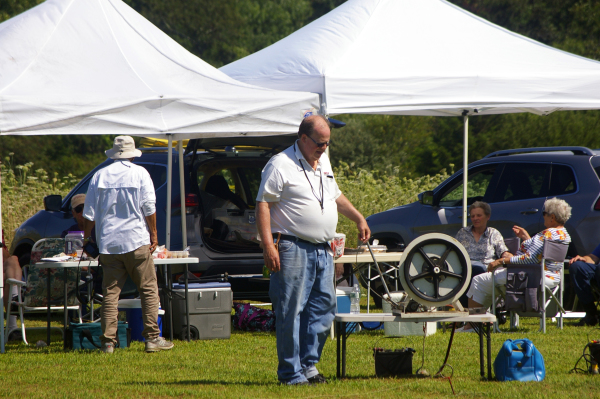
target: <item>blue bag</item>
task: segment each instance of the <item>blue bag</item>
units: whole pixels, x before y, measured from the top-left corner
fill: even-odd
[[[494,370],[496,375],[496,379],[500,381],[542,381],[545,377],[545,369],[544,360],[541,354],[535,347],[531,341],[527,339],[513,340],[509,339],[504,342],[494,362]]]

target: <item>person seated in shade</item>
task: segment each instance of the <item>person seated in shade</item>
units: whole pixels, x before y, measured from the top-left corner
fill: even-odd
[[[14,285],[11,292],[9,292],[9,284],[6,284],[6,279],[13,278],[11,279],[22,280],[22,271],[17,256],[10,254],[4,242],[4,232],[2,229],[2,247],[4,286],[4,304],[5,310],[8,305],[10,299],[18,295],[18,286]],[[17,320],[15,312],[11,312],[12,314],[7,322],[9,330],[16,329],[10,333],[9,340],[21,340],[21,332],[17,328]]]
[[[471,278],[486,272],[488,264],[497,259],[505,258],[507,259],[512,256],[505,244],[501,233],[497,230],[487,225],[491,215],[491,208],[489,204],[481,201],[476,201],[469,207],[469,212],[472,225],[460,229],[455,238],[464,246],[471,260],[472,270]],[[466,307],[468,304],[468,299],[465,293],[460,299],[461,304]]]
[[[488,308],[492,305],[492,272],[494,274],[497,287],[502,291],[507,281],[507,270],[504,266],[508,264],[540,264],[542,259],[542,253],[545,239],[562,242],[567,244],[571,242],[571,238],[564,225],[571,216],[571,207],[565,200],[554,198],[545,201],[543,215],[545,229],[531,238],[524,228],[517,226],[512,227],[515,235],[523,240],[518,253],[508,259],[503,258],[492,261],[488,265],[488,272],[479,275],[474,278],[467,293],[469,308],[477,308],[481,307]],[[560,272],[564,262],[547,262],[544,273],[544,280],[546,287],[552,289],[560,283]],[[462,332],[471,330],[470,324],[457,331]]]
[[[84,232],[84,219],[82,215],[86,196],[86,194],[77,194],[71,198],[71,211],[74,218],[77,223],[62,232],[60,237],[65,238],[68,233],[77,231]],[[91,234],[90,241],[94,243],[96,242],[95,237],[95,227],[94,227]]]
[[[591,282],[594,278],[600,287],[600,244],[590,254],[583,256],[577,255],[570,260],[569,271],[574,289],[579,301],[586,313],[585,317],[573,325],[577,326],[595,326],[599,321],[598,312],[592,291]]]

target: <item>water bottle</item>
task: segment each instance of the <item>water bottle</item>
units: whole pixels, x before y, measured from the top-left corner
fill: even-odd
[[[80,256],[82,250],[84,238],[84,232],[80,231],[70,231],[65,237],[65,247],[64,254],[74,257]]]
[[[355,284],[353,288],[352,294],[350,300],[351,298],[350,313],[353,314],[359,314],[360,312],[360,289],[358,285],[359,284]]]

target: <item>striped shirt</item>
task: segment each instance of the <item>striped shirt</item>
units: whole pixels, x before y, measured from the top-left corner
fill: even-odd
[[[568,244],[571,242],[571,238],[564,226],[559,228],[548,228],[530,238],[522,243],[517,254],[510,259],[510,264],[540,264],[542,260],[542,253],[545,239],[553,241],[560,241]],[[545,276],[554,280],[560,280],[560,271],[563,266],[563,262],[546,262],[545,271]]]

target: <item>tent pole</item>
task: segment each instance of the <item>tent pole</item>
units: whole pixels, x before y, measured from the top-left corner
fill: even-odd
[[[5,354],[4,330],[5,332],[4,325],[4,287],[3,258],[3,254],[0,258],[0,353]],[[2,223],[1,200],[1,193],[0,195],[0,233],[2,230]],[[2,177],[0,173],[0,194],[1,192],[1,187]]]
[[[172,151],[173,147],[172,142],[172,135],[168,132],[168,154],[167,187],[167,198],[166,221],[166,249],[170,250],[170,244],[171,222],[171,205],[172,183]]]
[[[464,124],[463,163],[463,199],[462,222],[462,227],[467,227],[467,201],[468,195],[467,191],[468,175],[468,124],[469,118],[467,109],[462,112]]]
[[[181,221],[183,244],[183,249],[187,248],[187,236],[186,215],[185,192],[185,187],[183,155],[183,150],[182,139],[178,139],[177,146],[179,165],[180,193],[181,217]]]
[[[166,218],[166,240],[165,245],[167,250],[170,250],[171,217],[172,176],[172,153],[173,147],[171,134],[167,132],[168,140],[168,154],[167,177],[167,195]],[[169,315],[167,322],[169,327],[170,340],[173,340],[173,322],[172,309],[171,286],[169,277],[170,269],[170,265],[164,265],[163,268],[165,287],[165,299],[167,303],[165,305]]]
[[[187,213],[186,215],[185,192],[184,167],[183,160],[183,140],[181,137],[177,143],[178,158],[179,164],[179,174],[180,196],[180,202],[181,222],[183,245],[184,250],[187,246],[187,229],[186,222]],[[189,311],[189,304],[188,299],[189,291],[188,278],[189,266],[186,262],[184,266],[185,280],[185,303],[186,321],[190,320]],[[187,322],[187,341],[191,341],[191,323]]]

